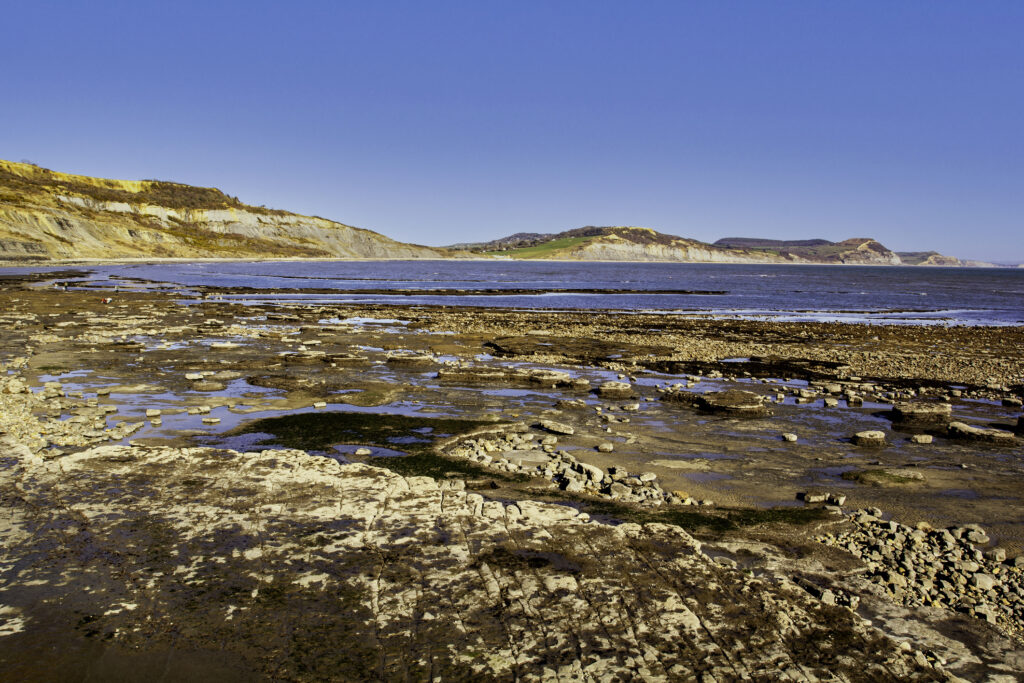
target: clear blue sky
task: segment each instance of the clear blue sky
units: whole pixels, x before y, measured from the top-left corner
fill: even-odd
[[[246,201],[330,218],[426,245],[489,239],[520,231],[554,232],[586,225],[640,225],[708,241],[727,236],[793,238],[874,236],[895,250],[932,249],[967,258],[1024,262],[1024,1],[656,1],[286,2],[39,2],[5,2],[0,37],[0,158],[30,160],[56,170],[119,178],[157,178],[218,187]]]

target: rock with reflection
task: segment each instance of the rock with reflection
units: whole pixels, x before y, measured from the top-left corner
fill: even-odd
[[[744,417],[757,418],[771,416],[771,410],[761,395],[752,392],[741,390],[730,390],[718,392],[699,393],[680,390],[665,392],[661,400],[681,404],[708,413],[736,417]]]

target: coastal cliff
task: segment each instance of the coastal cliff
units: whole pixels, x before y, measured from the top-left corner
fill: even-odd
[[[493,256],[524,259],[697,262],[710,263],[805,263],[871,265],[965,265],[957,259],[932,252],[909,252],[906,260],[872,238],[854,238],[836,242],[817,240],[784,241],[747,238],[726,238],[711,244],[687,238],[661,233],[645,227],[597,227],[589,226],[556,234],[521,233],[487,243],[459,244],[450,247]]]
[[[112,180],[54,172],[33,165],[0,160],[0,259],[11,260],[143,258],[278,257],[321,258],[444,258],[448,251],[399,242],[374,232],[321,218],[247,205],[219,190],[168,182]]]
[[[993,265],[945,256],[932,251],[895,253],[872,238],[856,238],[835,242],[820,239],[789,241],[728,237],[711,244],[642,227],[586,227],[555,234],[519,233],[489,242],[430,247],[400,242],[375,232],[318,217],[249,205],[217,189],[157,180],[115,180],[56,172],[31,164],[0,160],[0,261],[15,262],[86,259],[205,258],[281,258],[424,259],[464,258],[473,255],[502,258],[594,261],[786,264],[800,263],[878,265],[981,266]]]

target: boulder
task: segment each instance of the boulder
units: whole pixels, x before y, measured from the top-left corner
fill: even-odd
[[[211,392],[222,391],[226,389],[226,385],[221,382],[209,380],[200,380],[192,383],[189,390],[201,392]]]
[[[918,402],[901,402],[894,404],[888,416],[895,425],[907,427],[944,427],[950,422],[952,407],[949,403],[926,402],[920,401]]]
[[[972,584],[980,590],[984,592],[987,591],[991,591],[997,585],[997,581],[992,575],[981,573],[975,573],[972,578]]]
[[[601,384],[596,391],[601,398],[631,398],[635,397],[632,385],[626,382],[612,381],[608,381]]]
[[[577,463],[577,469],[580,473],[585,475],[594,482],[600,484],[604,479],[604,473],[602,469],[598,467],[585,463]]]
[[[574,428],[566,424],[550,420],[541,420],[539,424],[541,428],[545,429],[545,430],[554,434],[567,435],[573,435],[575,432]]]
[[[914,434],[910,439],[911,442],[917,444],[931,444],[933,441],[933,436],[929,434]]]
[[[739,417],[764,417],[771,414],[769,407],[764,403],[760,395],[748,391],[731,389],[723,392],[696,393],[683,391],[676,391],[665,394],[663,400],[682,403],[695,408],[703,412]]]
[[[869,430],[856,433],[852,438],[852,441],[855,445],[869,447],[884,447],[886,444],[886,436],[884,432],[876,430]]]
[[[962,440],[977,442],[997,444],[1015,444],[1016,438],[1012,432],[996,429],[979,427],[960,422],[953,422],[948,425],[947,432],[949,437]]]

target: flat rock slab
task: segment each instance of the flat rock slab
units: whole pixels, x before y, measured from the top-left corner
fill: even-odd
[[[608,381],[603,383],[597,388],[596,392],[601,398],[614,399],[634,398],[636,395],[631,384],[626,382],[612,381]]]
[[[572,435],[576,432],[572,426],[552,420],[541,420],[539,423],[540,427],[549,432],[560,435]]]
[[[534,384],[546,387],[580,388],[585,389],[590,385],[588,380],[575,378],[567,372],[547,369],[523,368],[511,368],[481,365],[472,366],[453,366],[440,369],[437,374],[437,378],[442,380],[477,383],[489,383],[494,382],[524,384]]]
[[[935,427],[940,426],[945,427],[951,419],[952,407],[950,403],[922,402],[901,402],[894,404],[888,416],[895,424],[903,426]]]
[[[703,412],[738,417],[765,417],[771,415],[771,410],[763,401],[761,396],[755,393],[741,390],[728,390],[720,392],[701,393],[681,391],[670,392],[664,396],[663,400],[680,403],[687,405]]]
[[[1016,438],[1012,432],[996,429],[979,427],[960,422],[951,422],[948,427],[948,436],[952,438],[977,442],[999,444],[1012,444],[1016,443]]]
[[[855,434],[851,440],[855,445],[869,447],[884,447],[887,443],[885,432],[877,430],[867,430]]]
[[[0,659],[10,680],[102,677],[119,653],[173,651],[178,678],[206,652],[248,680],[547,680],[557,670],[576,680],[774,680],[781,676],[835,680],[935,680],[936,673],[846,609],[820,602],[781,578],[759,577],[714,562],[689,535],[674,525],[596,524],[569,506],[525,501],[507,505],[421,477],[403,477],[385,470],[285,450],[249,454],[213,449],[101,447],[48,462],[18,449],[5,449],[0,458],[0,492],[6,502],[0,558]]]

